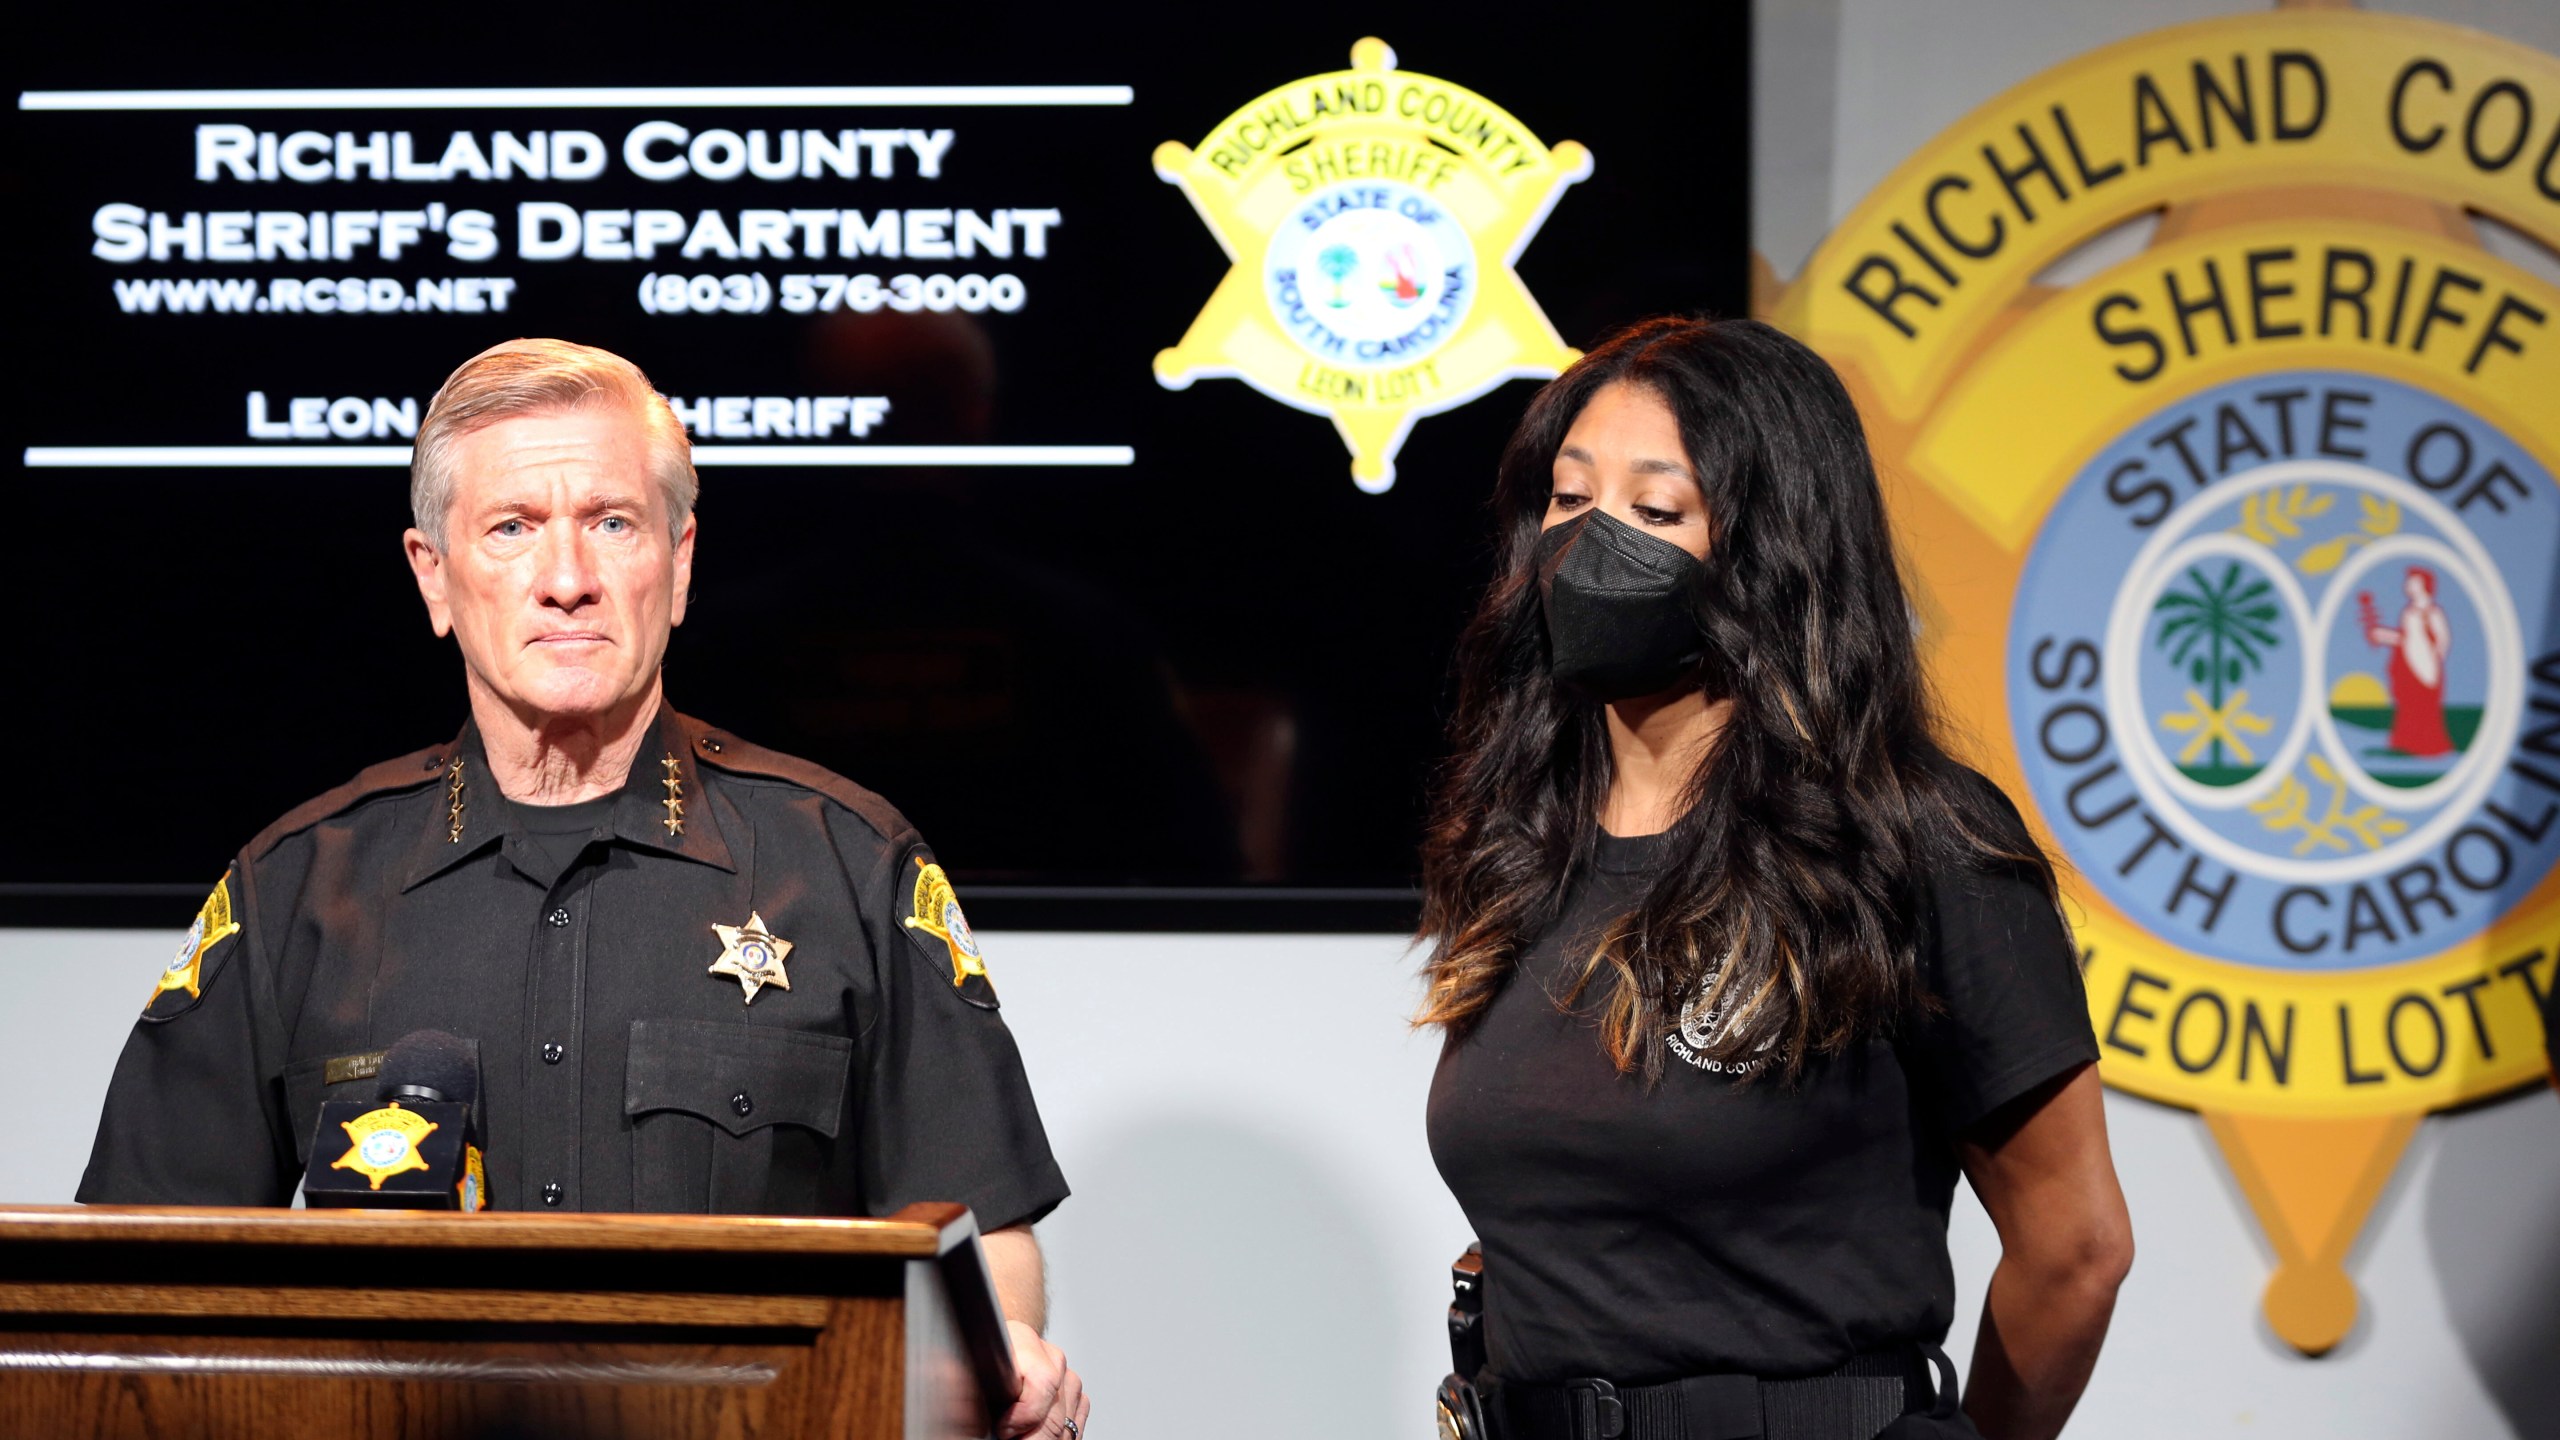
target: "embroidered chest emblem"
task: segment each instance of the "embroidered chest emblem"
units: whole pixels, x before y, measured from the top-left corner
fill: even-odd
[[[1720,1041],[1731,1021],[1729,996],[1715,993],[1724,962],[1720,961],[1700,980],[1698,991],[1682,1007],[1674,1033],[1666,1037],[1667,1046],[1675,1056],[1697,1069],[1740,1077],[1754,1072],[1780,1056],[1775,1034],[1764,1039],[1747,1056],[1721,1061],[1705,1052]]]

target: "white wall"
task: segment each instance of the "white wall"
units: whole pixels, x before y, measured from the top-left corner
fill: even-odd
[[[1094,1387],[1097,1421],[1112,1440],[1428,1437],[1428,1395],[1445,1367],[1446,1266],[1468,1236],[1426,1153],[1421,1116],[1436,1045],[1403,1027],[1415,993],[1410,962],[1392,937],[989,935],[990,961],[1075,1195],[1044,1228],[1055,1272],[1054,1334]],[[2268,1334],[2255,1308],[2268,1259],[2203,1127],[2189,1115],[2114,1096],[2108,1114],[2142,1252],[2073,1436],[2096,1440],[2197,1436],[2487,1440],[2560,1434],[2560,1100],[2546,1094],[2427,1123],[2372,1221],[2353,1267],[2368,1302],[2357,1332],[2328,1359],[2303,1361]],[[61,1202],[72,1194],[115,1051],[174,934],[124,932],[0,931],[0,1092],[20,1097],[0,1127],[0,1201]],[[1954,1237],[1964,1308],[1952,1347],[1961,1365],[1997,1244],[1979,1210],[1961,1196]]]

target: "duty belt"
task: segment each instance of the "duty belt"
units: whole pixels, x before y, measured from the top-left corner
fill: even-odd
[[[1711,1375],[1645,1386],[1621,1386],[1599,1378],[1550,1383],[1495,1382],[1483,1397],[1495,1440],[1870,1440],[1909,1411],[1954,1411],[1953,1367],[1933,1345],[1863,1358],[1832,1375],[1767,1381],[1746,1375]],[[1940,1373],[1933,1401],[1928,1372],[1931,1365]]]

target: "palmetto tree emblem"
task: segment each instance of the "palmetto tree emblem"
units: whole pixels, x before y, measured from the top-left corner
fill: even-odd
[[[1348,245],[1336,244],[1322,249],[1317,258],[1319,265],[1333,285],[1332,297],[1328,302],[1331,308],[1343,308],[1350,304],[1343,291],[1343,283],[1358,267],[1358,257],[1356,251]]]
[[[2273,722],[2246,709],[2249,692],[2240,683],[2264,667],[2268,654],[2283,644],[2274,623],[2282,613],[2270,582],[2235,561],[2227,564],[2217,580],[2194,566],[2187,570],[2188,585],[2165,592],[2153,607],[2161,620],[2154,642],[2193,685],[2185,695],[2189,709],[2162,717],[2162,726],[2189,739],[2177,757],[2180,768],[2206,783],[2230,784],[2256,772],[2257,759],[2244,735],[2266,735]]]

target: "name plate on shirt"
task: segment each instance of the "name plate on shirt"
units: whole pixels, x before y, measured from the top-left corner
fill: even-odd
[[[332,1086],[349,1081],[375,1078],[379,1071],[386,1052],[375,1051],[338,1057],[327,1060],[324,1067],[324,1085]]]

